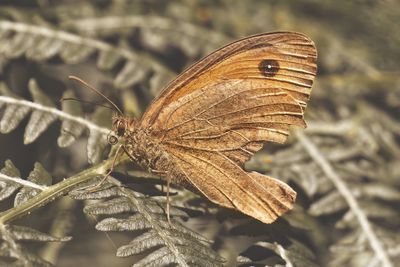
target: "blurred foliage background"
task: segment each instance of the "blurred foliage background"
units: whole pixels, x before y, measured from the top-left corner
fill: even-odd
[[[64,1],[37,0],[33,1],[0,1],[0,12],[0,132],[0,159],[3,175],[0,179],[2,212],[19,206],[22,191],[32,195],[38,194],[6,180],[5,176],[26,178],[37,184],[55,184],[104,160],[109,150],[103,133],[89,127],[90,122],[105,128],[110,127],[110,112],[90,105],[61,106],[58,100],[64,96],[97,102],[102,100],[91,92],[69,81],[67,75],[77,75],[93,85],[115,101],[127,114],[138,117],[168,81],[203,56],[229,42],[252,34],[274,31],[296,31],[304,33],[315,41],[318,51],[318,73],[306,114],[309,129],[296,131],[286,145],[269,144],[247,164],[247,168],[270,174],[289,183],[298,193],[297,205],[294,210],[272,225],[264,225],[232,211],[224,210],[177,187],[172,203],[186,212],[181,224],[211,240],[210,247],[225,260],[225,266],[399,266],[400,256],[400,163],[400,2],[395,0],[319,1],[314,0],[238,1],[155,0],[131,1],[126,0]],[[47,266],[49,261],[58,266],[130,266],[146,255],[151,255],[166,244],[146,245],[153,250],[138,249],[139,255],[121,258],[115,256],[116,248],[128,243],[138,233],[112,232],[105,234],[95,231],[95,224],[103,218],[87,208],[94,200],[79,201],[60,196],[42,208],[11,224],[25,225],[24,232],[20,229],[2,230],[1,263],[6,264]],[[114,176],[135,191],[148,195],[159,195],[158,187],[146,179],[139,179],[135,166],[128,166]],[[58,237],[73,236],[73,240],[53,243],[27,230],[34,228]],[[85,123],[69,123],[64,113],[54,113],[57,109],[84,119]],[[176,262],[171,258],[152,263],[154,267]],[[134,254],[135,242],[125,256]],[[15,166],[7,165],[6,159],[11,159]],[[208,266],[199,263],[188,266]],[[197,256],[188,251],[189,258]],[[136,266],[152,266],[148,263]],[[38,175],[32,175],[32,168]]]

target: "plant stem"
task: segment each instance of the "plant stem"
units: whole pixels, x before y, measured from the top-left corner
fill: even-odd
[[[112,166],[112,158],[105,161],[81,172],[54,185],[48,187],[40,193],[34,197],[19,205],[10,209],[0,213],[0,225],[3,225],[20,217],[25,215],[42,206],[50,202],[72,190],[75,186],[79,184],[90,180],[96,177],[104,175]],[[119,157],[119,159],[115,165],[117,165],[125,161],[128,161],[129,159],[126,155]]]
[[[353,212],[367,238],[372,249],[380,260],[383,266],[388,267],[392,267],[393,265],[383,247],[383,245],[378,238],[373,230],[371,225],[366,215],[361,208],[358,203],[356,199],[344,181],[337,173],[327,159],[322,155],[318,149],[308,137],[302,132],[296,131],[296,136],[312,159],[318,164],[328,178],[330,179],[349,206],[351,211]]]

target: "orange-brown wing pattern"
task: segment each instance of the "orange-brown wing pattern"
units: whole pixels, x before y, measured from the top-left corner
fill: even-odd
[[[283,90],[291,94],[304,108],[309,97],[313,80],[316,73],[316,50],[313,42],[306,36],[298,33],[286,32],[255,35],[232,43],[212,53],[185,71],[167,86],[153,102],[142,118],[142,127],[161,127],[163,119],[159,117],[165,107],[182,97],[211,84],[218,83],[222,80],[242,79],[251,80],[254,84],[258,83]]]
[[[164,118],[161,144],[178,146],[183,148],[222,153],[239,163],[244,163],[253,153],[261,148],[263,142],[270,141],[282,143],[286,140],[290,125],[304,126],[302,109],[292,96],[279,89],[271,88],[254,87],[251,81],[242,80],[226,81],[203,88],[179,99],[167,106],[161,112],[170,115]]]
[[[295,191],[286,184],[276,179],[254,172],[248,173],[241,168],[228,158],[220,153],[216,153],[184,150],[180,148],[170,148],[171,154],[185,175],[190,178],[190,182],[204,195],[210,200],[225,207],[236,209],[265,223],[271,223],[288,210],[292,208],[296,195]]]
[[[267,141],[282,142],[286,140],[290,125],[305,126],[303,115],[316,71],[316,51],[312,41],[303,35],[295,33],[274,33],[250,37],[231,44],[213,53],[190,68],[169,85],[152,104],[142,118],[141,127],[150,129],[152,137],[158,139],[161,145],[190,183],[212,201],[226,207],[237,209],[268,224],[292,207],[296,193],[287,185],[275,179],[255,173],[248,173],[242,169],[242,165]]]

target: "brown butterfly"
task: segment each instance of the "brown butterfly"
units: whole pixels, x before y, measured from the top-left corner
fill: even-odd
[[[303,115],[317,69],[316,64],[317,53],[313,42],[306,35],[290,32],[277,32],[251,36],[232,43],[212,53],[189,68],[168,85],[152,103],[140,120],[123,116],[122,112],[113,104],[119,113],[113,117],[113,131],[118,138],[122,149],[138,164],[154,173],[163,177],[169,182],[175,183],[200,193],[213,202],[228,208],[236,209],[265,223],[271,223],[284,213],[292,208],[297,193],[286,184],[276,179],[254,172],[248,172],[243,169],[245,162],[268,141],[283,143],[287,138],[290,125],[306,127]],[[116,144],[116,138],[112,137],[109,141]]]

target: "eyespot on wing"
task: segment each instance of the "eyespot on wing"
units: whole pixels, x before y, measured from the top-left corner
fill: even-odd
[[[277,60],[271,59],[265,59],[259,62],[258,68],[261,74],[266,77],[272,77],[276,75],[280,68],[279,62]]]

